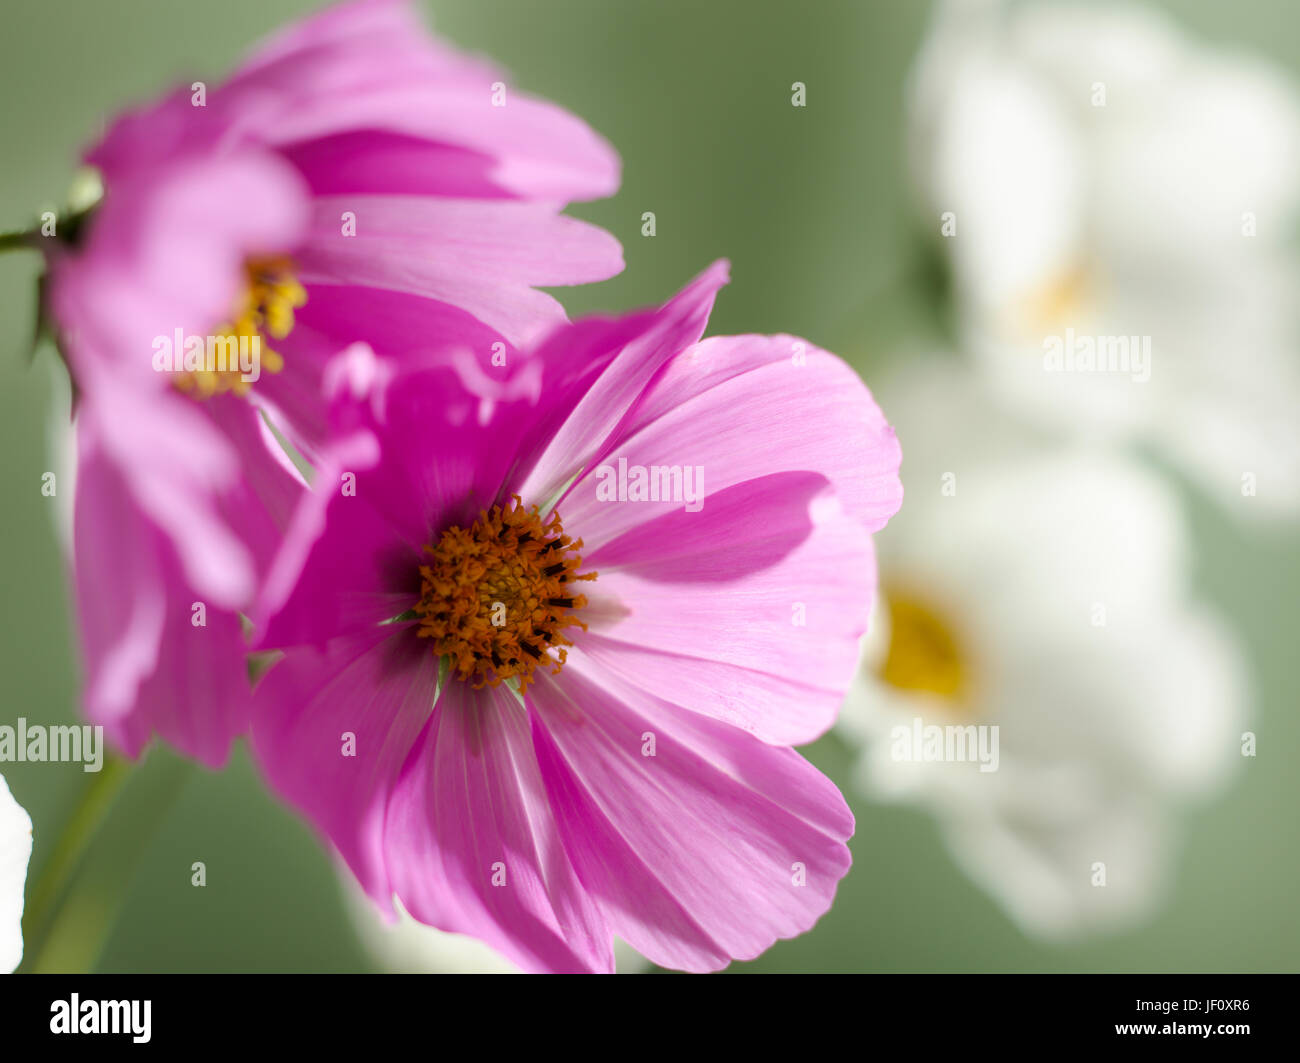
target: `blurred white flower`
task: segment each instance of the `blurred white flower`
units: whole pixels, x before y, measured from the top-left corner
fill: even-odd
[[[382,969],[396,973],[491,974],[515,974],[524,972],[488,945],[470,936],[442,931],[418,922],[403,909],[395,897],[394,902],[399,917],[395,923],[385,922],[370,899],[359,889],[350,873],[339,874],[348,909],[362,944]],[[618,973],[637,973],[646,969],[650,963],[620,940],[615,941],[616,969]]]
[[[24,891],[28,865],[32,849],[32,823],[27,813],[12,796],[4,777],[0,774],[0,972],[13,972],[22,960],[23,946],[21,922],[24,905]]]
[[[1210,610],[1196,603],[1189,590],[1189,546],[1178,504],[1162,483],[1131,462],[1102,450],[1056,445],[1007,419],[982,397],[979,379],[951,367],[916,368],[877,392],[903,440],[906,503],[879,539],[881,591],[860,674],[840,716],[839,733],[862,748],[857,781],[874,798],[918,804],[935,814],[957,863],[1029,933],[1054,939],[1119,927],[1145,916],[1161,895],[1181,805],[1219,785],[1240,756],[1246,696],[1238,648]],[[985,741],[968,747],[964,760],[926,760],[910,739],[922,728],[994,728],[952,734]]]
[[[1099,436],[1150,443],[1176,462],[1216,500],[1237,514],[1300,512],[1300,366],[1297,362],[1295,224],[1300,212],[1300,109],[1295,88],[1283,74],[1258,60],[1200,46],[1155,12],[1133,5],[1004,4],[985,0],[941,3],[909,84],[911,162],[925,217],[931,220],[951,267],[960,338],[1003,395],[1045,422]],[[1076,355],[1056,370],[1056,350]]]

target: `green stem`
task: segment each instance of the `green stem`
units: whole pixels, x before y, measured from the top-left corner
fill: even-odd
[[[111,932],[128,889],[155,832],[170,813],[181,789],[191,776],[193,765],[155,746],[137,768],[123,758],[107,756],[104,769],[87,785],[33,891],[24,922],[25,956],[21,969],[30,972],[86,972],[93,968]]]
[[[39,232],[32,230],[28,231],[17,231],[0,233],[0,253],[23,249],[38,249]]]
[[[28,956],[33,955],[47,933],[56,909],[87,848],[133,768],[130,762],[114,754],[107,754],[101,771],[90,776],[51,854],[30,893],[23,920],[24,939]]]
[[[138,871],[159,827],[170,815],[180,792],[193,773],[193,764],[155,747],[132,777],[131,782],[86,854],[81,870],[75,874],[44,937],[31,952],[29,970],[35,973],[77,973],[94,971]]]

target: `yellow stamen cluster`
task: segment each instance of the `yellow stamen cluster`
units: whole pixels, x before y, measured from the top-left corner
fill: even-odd
[[[462,680],[473,680],[476,689],[516,677],[520,692],[526,689],[538,664],[553,664],[552,674],[559,673],[572,643],[562,631],[569,626],[587,627],[573,613],[588,604],[584,595],[573,593],[572,582],[596,579],[596,572],[580,574],[582,541],[565,536],[557,513],[543,521],[536,506],[526,509],[517,495],[509,503],[483,511],[470,527],[450,526],[433,545],[424,547],[431,561],[419,568],[422,579],[421,597],[413,612],[420,618],[418,636],[432,640],[435,654],[448,656],[452,673]]]
[[[283,340],[293,330],[296,310],[306,304],[306,290],[295,278],[293,261],[286,256],[250,258],[245,264],[245,286],[240,296],[231,322],[221,324],[213,331],[217,337],[246,338],[251,348],[254,336],[259,338],[261,372],[278,373],[283,367],[283,357],[270,346],[270,340]],[[242,396],[250,390],[251,385],[236,366],[228,369],[196,370],[179,375],[176,379],[177,388],[201,399],[228,392]]]
[[[880,677],[895,688],[928,692],[956,702],[962,699],[968,684],[964,653],[955,636],[939,613],[917,598],[895,594],[885,594],[890,622],[890,641],[886,657],[880,668]]]

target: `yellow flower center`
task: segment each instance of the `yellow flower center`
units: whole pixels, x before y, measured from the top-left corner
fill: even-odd
[[[452,672],[461,680],[473,680],[476,689],[515,678],[522,693],[539,664],[553,664],[552,675],[560,671],[572,643],[562,631],[569,626],[587,627],[573,614],[588,604],[584,595],[573,593],[572,582],[596,579],[596,572],[580,574],[582,541],[565,536],[557,513],[544,522],[535,506],[526,509],[517,495],[511,502],[483,511],[468,529],[456,525],[445,530],[435,544],[424,547],[431,561],[419,568],[422,579],[421,597],[413,611],[420,621],[418,635],[432,640],[435,654],[448,656]]]
[[[890,644],[879,674],[883,680],[896,688],[930,692],[957,703],[967,691],[968,681],[964,655],[956,637],[940,615],[921,600],[908,596],[889,594],[885,598],[890,620]]]
[[[294,311],[307,303],[306,291],[296,278],[292,260],[286,256],[251,258],[245,263],[245,284],[235,308],[232,321],[218,325],[213,334],[219,339],[242,343],[258,352],[260,372],[278,373],[283,367],[283,357],[269,345],[271,340],[279,341],[287,337],[294,327]],[[189,371],[176,376],[176,387],[200,399],[229,392],[242,396],[250,390],[252,382],[244,377],[237,358],[226,358],[226,368],[208,368]]]
[[[1024,336],[1034,338],[1072,326],[1081,327],[1091,305],[1096,281],[1092,270],[1082,262],[1064,269],[1059,273],[1049,277],[1019,300],[1014,313],[1014,318]]]

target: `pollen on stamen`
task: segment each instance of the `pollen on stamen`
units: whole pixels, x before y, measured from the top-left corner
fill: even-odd
[[[520,692],[526,690],[537,667],[551,666],[552,675],[560,672],[572,642],[563,632],[567,627],[587,627],[574,613],[587,605],[586,596],[573,593],[575,581],[595,580],[596,572],[580,573],[582,541],[565,535],[557,513],[543,520],[536,506],[526,508],[517,495],[510,501],[483,511],[468,529],[456,525],[445,530],[434,544],[424,547],[430,562],[420,567],[421,596],[413,611],[420,620],[417,636],[432,640],[434,653],[449,658],[451,674],[480,688],[516,678]]]
[[[249,258],[244,267],[245,283],[230,321],[218,325],[214,331],[214,337],[243,341],[251,346],[256,338],[260,372],[279,373],[284,364],[282,355],[270,346],[270,340],[284,340],[294,328],[295,311],[306,304],[307,292],[295,277],[293,261],[286,256]],[[175,383],[179,389],[200,399],[229,392],[241,396],[250,391],[251,385],[238,366],[231,368],[193,370],[177,376]]]

